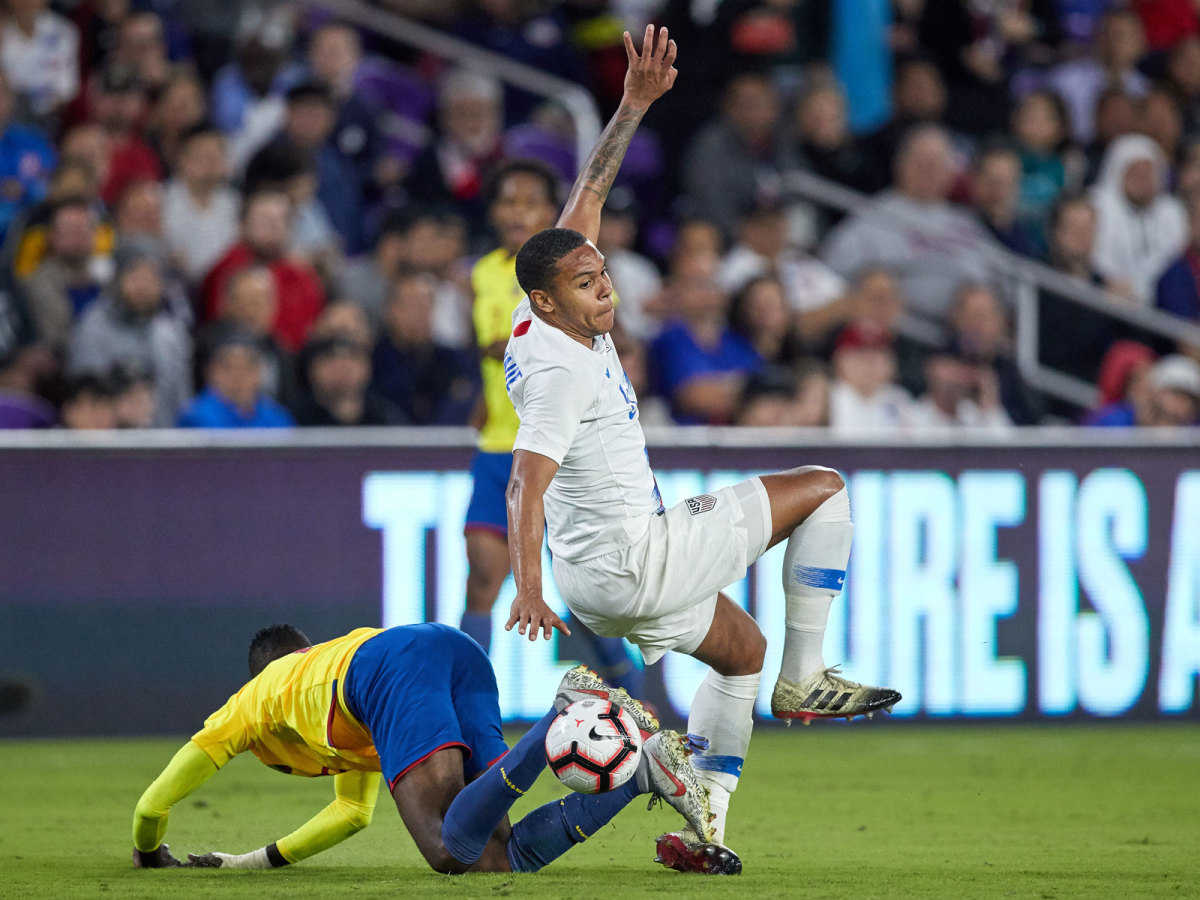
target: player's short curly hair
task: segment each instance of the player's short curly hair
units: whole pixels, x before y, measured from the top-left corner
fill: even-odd
[[[248,661],[251,678],[255,677],[272,661],[297,650],[312,646],[311,642],[303,632],[291,625],[285,624],[273,624],[260,630],[254,635],[249,648]]]
[[[579,232],[572,229],[554,227],[539,232],[531,237],[522,247],[516,256],[516,276],[523,291],[528,295],[534,290],[548,291],[558,272],[558,263],[562,258],[587,242],[587,238]]]

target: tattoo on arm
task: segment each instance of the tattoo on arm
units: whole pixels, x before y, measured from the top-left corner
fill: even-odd
[[[633,136],[637,129],[645,111],[622,106],[611,120],[588,159],[573,192],[575,196],[585,190],[598,196],[601,203],[605,201]]]

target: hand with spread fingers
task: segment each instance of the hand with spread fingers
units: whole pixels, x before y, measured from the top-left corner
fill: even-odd
[[[664,27],[656,31],[654,25],[647,25],[640,55],[635,48],[633,39],[629,32],[624,33],[623,38],[629,64],[624,83],[624,94],[627,101],[643,108],[647,107],[672,87],[678,74],[673,65],[677,54],[676,42],[669,39],[668,29]]]
[[[510,617],[504,629],[511,631],[515,625],[522,636],[527,634],[530,641],[535,641],[540,635],[549,641],[555,628],[565,636],[570,636],[571,632],[566,624],[540,597],[528,596],[518,593],[512,604]]]

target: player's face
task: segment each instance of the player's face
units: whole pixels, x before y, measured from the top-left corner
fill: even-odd
[[[526,241],[536,233],[553,225],[557,213],[542,179],[526,172],[514,172],[505,177],[490,210],[490,217],[498,236],[508,252],[516,254]]]
[[[589,241],[560,260],[552,295],[559,324],[571,335],[588,339],[608,333],[614,325],[613,290],[603,256]]]

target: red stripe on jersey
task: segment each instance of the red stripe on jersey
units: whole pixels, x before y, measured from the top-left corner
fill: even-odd
[[[508,532],[507,528],[488,523],[479,523],[467,522],[464,527],[464,535],[468,534],[473,531],[485,532],[495,534],[506,540],[507,540]]]
[[[338,686],[337,678],[332,681],[332,694],[330,707],[327,719],[327,743],[330,748],[334,748],[332,730],[334,722],[334,718],[338,702],[337,684]]]
[[[531,325],[531,320],[524,320],[515,327],[512,333],[513,337],[518,337],[522,336],[528,332]]]
[[[495,759],[488,763],[487,767],[489,768],[497,762],[504,758],[507,753],[507,750],[506,753],[499,755]]]
[[[471,754],[470,748],[464,743],[457,741],[452,741],[439,746],[433,749],[408,765],[394,777],[388,781],[389,791],[393,790],[398,782],[414,768],[427,760],[435,754],[441,751],[454,747],[462,748],[465,752],[465,756],[469,758]]]

